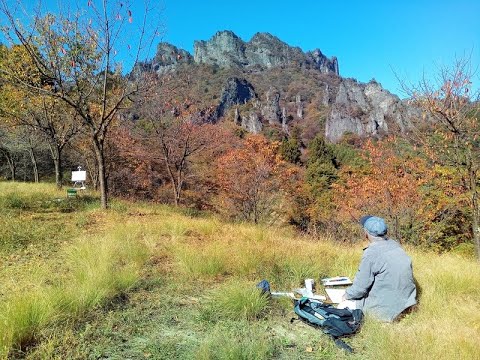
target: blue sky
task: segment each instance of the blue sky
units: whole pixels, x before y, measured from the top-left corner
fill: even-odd
[[[300,47],[305,51],[318,48],[327,56],[336,56],[339,62],[340,74],[345,77],[353,77],[365,83],[374,78],[390,91],[403,96],[395,73],[408,82],[417,83],[425,72],[427,77],[437,72],[439,67],[452,64],[456,57],[470,56],[474,66],[479,68],[473,80],[476,88],[480,88],[480,0],[442,0],[374,1],[334,0],[324,1],[244,0],[240,1],[214,0],[195,1],[191,0],[149,0],[161,10],[160,19],[164,27],[161,39],[193,53],[193,40],[207,40],[220,30],[231,30],[247,42],[256,32],[269,32],[289,44]],[[57,4],[77,3],[85,8],[88,0],[42,0],[44,8],[55,9]],[[142,10],[143,0],[131,0],[134,21]],[[33,4],[35,0],[23,0],[23,4]],[[18,0],[6,0],[14,3]],[[91,0],[96,4],[100,0]],[[124,2],[129,0],[112,0]]]
[[[452,64],[456,57],[471,56],[473,65],[480,65],[480,0],[468,0],[366,1],[343,0],[315,1],[259,1],[244,0],[240,1],[185,1],[163,0],[163,22],[166,30],[164,40],[192,52],[194,40],[208,40],[217,30],[232,30],[244,40],[248,40],[257,32],[269,32],[291,45],[300,46],[304,51],[319,48],[328,56],[338,56],[341,76],[353,77],[364,83],[374,78],[390,91],[402,95],[394,71],[409,82],[417,82],[424,74],[431,75],[441,66]],[[480,78],[478,70],[474,83],[478,84]]]

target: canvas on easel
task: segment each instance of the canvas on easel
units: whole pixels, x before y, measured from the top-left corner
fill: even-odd
[[[72,171],[72,176],[71,181],[73,182],[73,186],[76,188],[82,189],[86,189],[85,183],[87,175],[85,170],[78,170],[76,171]]]

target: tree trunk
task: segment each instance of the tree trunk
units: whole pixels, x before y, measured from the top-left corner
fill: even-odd
[[[472,227],[474,240],[475,248],[478,262],[479,260],[480,262],[480,225],[479,227],[480,219],[478,205],[478,200],[476,205],[475,203],[475,208],[473,211]]]
[[[477,172],[471,167],[469,170],[470,189],[472,193],[472,229],[475,248],[478,262],[480,260],[480,212],[478,200],[477,183]]]
[[[16,180],[16,164],[14,160],[12,158],[11,166],[10,164],[11,168],[11,180],[14,181]]]
[[[3,151],[9,167],[11,174],[11,180],[14,181],[15,181],[16,177],[16,163],[14,158],[10,154],[8,151]]]
[[[61,164],[61,162],[59,158],[54,158],[53,161],[54,161],[55,171],[55,178],[56,184],[58,189],[61,189],[63,184],[62,185],[63,180]]]
[[[29,151],[30,157],[32,162],[33,168],[34,182],[37,183],[39,182],[39,178],[38,167],[36,156],[33,148],[31,147],[30,146]]]
[[[170,180],[172,185],[174,202],[174,206],[178,208],[180,196],[179,191],[177,187],[177,184],[174,177],[172,176],[171,175]]]
[[[180,197],[175,184],[173,184],[174,196],[174,204],[177,208],[179,204],[179,197]]]
[[[177,188],[177,182],[172,170],[170,167],[169,160],[165,152],[164,155],[164,159],[172,187],[173,193],[174,205],[177,207],[179,204],[179,200],[180,196],[179,192]]]
[[[25,182],[27,181],[28,167],[28,161],[26,157],[24,156],[22,156],[23,160],[23,170],[24,168],[23,175],[23,182]]]
[[[88,174],[92,182],[92,184],[94,191],[97,191],[98,187],[98,167],[96,163],[97,161],[96,157],[95,157],[92,165],[90,161],[89,162],[89,158],[85,155],[84,160],[84,161],[87,167]]]
[[[61,158],[62,148],[56,145],[54,145],[50,144],[50,148],[55,169],[55,176],[56,184],[58,189],[61,189],[63,185],[63,172]]]
[[[103,146],[103,141],[95,137],[93,143],[94,145],[95,153],[98,165],[98,176],[101,198],[101,209],[107,209],[108,207],[107,188],[105,166],[105,156]]]
[[[176,185],[175,200],[175,206],[179,206],[181,197],[182,187],[183,187],[182,170],[180,169],[177,174],[177,181],[175,187]]]

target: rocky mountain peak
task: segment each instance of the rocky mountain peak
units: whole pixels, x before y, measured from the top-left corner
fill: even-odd
[[[318,49],[314,50],[306,53],[307,59],[314,64],[312,67],[318,69],[324,73],[330,73],[339,74],[339,69],[337,57],[333,56],[330,60]]]
[[[272,47],[279,46],[289,47],[289,45],[282,41],[277,37],[269,33],[265,32],[258,32],[254,34],[254,35],[248,43],[251,45],[261,45],[268,46]]]
[[[256,33],[249,42],[245,42],[231,31],[219,31],[209,41],[195,41],[194,46],[194,59],[196,63],[203,63],[228,68],[239,67],[246,68],[255,66],[259,66],[263,68],[269,68],[277,66],[286,66],[297,64],[316,69],[324,73],[332,73],[338,75],[338,63],[336,58],[329,59],[318,50],[309,53],[305,53],[298,47],[292,47],[282,41],[278,38],[268,33]]]
[[[386,90],[377,82],[362,83],[352,79],[346,79],[339,76],[338,60],[334,57],[328,59],[319,48],[304,53],[299,47],[290,46],[272,34],[258,32],[247,43],[231,31],[219,31],[208,40],[194,41],[194,57],[186,51],[164,42],[158,44],[156,56],[150,61],[140,64],[134,71],[155,71],[160,74],[175,70],[179,65],[186,66],[185,70],[198,75],[199,83],[197,88],[203,90],[202,95],[214,102],[215,111],[200,113],[201,121],[216,122],[222,120],[231,109],[235,111],[234,122],[251,132],[257,133],[269,128],[288,133],[289,126],[304,126],[307,132],[324,131],[325,137],[332,142],[338,142],[346,134],[354,134],[361,137],[376,136],[393,132],[406,132],[411,126],[411,119],[418,117],[417,109],[410,106]],[[316,121],[312,121],[312,108],[320,109],[323,114],[325,128],[321,129]],[[216,68],[210,68],[210,75],[205,72],[210,67],[188,66],[192,63],[214,65],[224,69],[218,73]],[[281,69],[274,71],[267,71],[276,67]],[[216,95],[221,88],[220,98]],[[211,95],[213,89],[216,94]]]
[[[180,49],[173,45],[166,42],[162,42],[157,45],[157,50],[155,55],[153,59],[149,61],[144,62],[140,62],[137,64],[137,68],[132,71],[133,75],[138,71],[153,71],[159,74],[163,74],[167,73],[176,69],[179,64],[188,64],[193,63],[193,58],[191,54],[186,50]]]
[[[154,64],[157,66],[163,66],[181,63],[190,63],[194,60],[190,53],[185,50],[180,49],[173,45],[165,42],[158,43],[156,54],[154,58]]]
[[[231,31],[219,31],[208,41],[199,40],[194,42],[194,59],[196,63],[203,63],[215,65],[228,68],[238,66],[243,66],[247,64],[245,56],[245,43],[235,34]]]

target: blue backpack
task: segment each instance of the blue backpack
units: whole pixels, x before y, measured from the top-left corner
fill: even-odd
[[[354,350],[339,338],[352,335],[359,331],[364,318],[362,310],[337,309],[331,305],[303,297],[299,300],[294,300],[294,311],[302,321],[309,325],[320,329],[325,333],[331,336],[337,346],[349,352]]]

